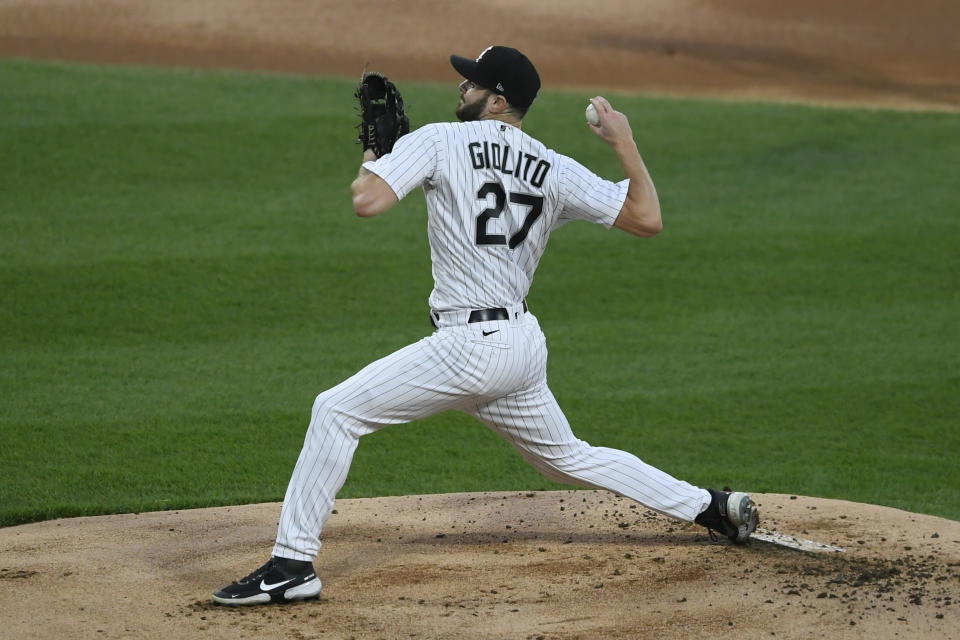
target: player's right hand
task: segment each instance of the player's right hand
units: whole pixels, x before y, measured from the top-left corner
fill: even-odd
[[[599,120],[599,125],[589,125],[596,135],[612,146],[616,146],[625,142],[633,143],[633,134],[627,117],[622,113],[613,109],[608,100],[601,96],[597,96],[590,100],[596,109]]]

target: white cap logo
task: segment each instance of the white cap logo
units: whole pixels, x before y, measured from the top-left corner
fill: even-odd
[[[489,46],[477,57],[476,62],[480,62],[481,58],[489,51],[493,48],[493,44]]]

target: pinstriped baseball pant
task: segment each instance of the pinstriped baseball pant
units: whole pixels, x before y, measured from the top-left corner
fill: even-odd
[[[344,483],[360,437],[390,425],[406,423],[448,410],[459,410],[471,414],[510,442],[537,471],[558,482],[607,490],[629,497],[649,508],[690,523],[710,502],[709,493],[660,471],[627,452],[591,445],[575,437],[546,380],[547,353],[545,339],[533,313],[511,313],[511,319],[467,324],[463,317],[440,320],[437,332],[368,365],[357,374],[316,397],[304,445],[285,494],[273,555],[299,560],[311,560],[318,554],[320,531],[331,514],[337,493]]]

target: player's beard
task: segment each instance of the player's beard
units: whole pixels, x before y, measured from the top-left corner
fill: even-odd
[[[487,95],[482,98],[469,103],[465,101],[457,105],[456,114],[461,122],[475,121],[480,119],[486,107]]]

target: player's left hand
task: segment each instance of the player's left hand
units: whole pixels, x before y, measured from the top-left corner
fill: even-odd
[[[372,151],[377,158],[391,152],[396,140],[410,131],[409,121],[399,89],[383,74],[365,71],[354,95],[359,103],[361,120],[358,126],[358,142],[362,143],[365,152]]]

